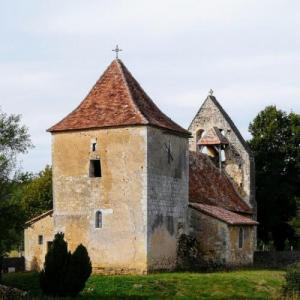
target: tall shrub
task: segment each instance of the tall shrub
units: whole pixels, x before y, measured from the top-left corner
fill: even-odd
[[[91,262],[86,249],[81,243],[71,256],[69,263],[68,271],[66,281],[66,285],[68,289],[68,295],[74,297],[79,294],[80,291],[84,289],[85,283],[89,277],[92,271],[92,267]]]
[[[285,277],[286,281],[286,283],[285,290],[288,292],[295,292],[299,293],[300,291],[300,264],[299,262],[291,265],[287,268]]]
[[[41,271],[40,276],[40,284],[41,288],[45,294],[55,296],[70,296],[74,297],[79,294],[80,291],[84,289],[86,280],[89,278],[92,270],[91,262],[86,249],[81,243],[72,254],[67,249],[67,244],[64,240],[64,233],[59,233],[55,235],[52,247],[49,250],[45,258],[44,270]]]
[[[52,247],[51,247],[46,255],[45,259],[44,268],[40,274],[40,284],[41,288],[45,294],[57,296],[57,295],[62,296],[66,295],[65,280],[67,274],[70,257],[70,254],[67,249],[67,244],[64,240],[64,233],[57,233],[55,236]]]

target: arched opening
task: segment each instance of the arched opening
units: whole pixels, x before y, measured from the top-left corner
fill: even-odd
[[[196,132],[196,143],[200,140],[204,133],[204,130],[202,129],[198,129]]]

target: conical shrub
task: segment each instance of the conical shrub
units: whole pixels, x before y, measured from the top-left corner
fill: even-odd
[[[80,291],[84,289],[86,282],[90,275],[92,271],[92,267],[90,259],[87,250],[81,243],[71,256],[69,263],[68,271],[66,280],[66,284],[68,291],[68,295],[74,297],[78,295]]]
[[[54,238],[53,243],[51,247],[46,255],[45,259],[44,268],[40,274],[40,285],[43,292],[48,295],[57,295],[64,296],[66,293],[64,282],[67,274],[70,257],[70,254],[67,249],[67,244],[64,240],[64,233],[57,233]]]
[[[60,233],[56,234],[52,245],[45,257],[44,269],[40,273],[40,286],[44,294],[54,296],[69,296],[76,297],[84,288],[86,282],[92,271],[92,265],[86,248],[81,243],[72,254],[67,249],[67,244],[64,240],[64,234]]]

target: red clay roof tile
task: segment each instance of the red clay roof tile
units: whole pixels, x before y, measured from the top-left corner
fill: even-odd
[[[190,151],[189,160],[189,201],[194,202],[218,206],[232,211],[251,214],[252,210],[248,205],[239,195],[226,175],[216,167],[207,155]]]
[[[259,223],[252,219],[232,212],[226,209],[219,207],[216,206],[199,203],[190,203],[189,206],[204,213],[222,221],[226,222],[227,224],[234,225],[259,225],[257,224]]]
[[[77,108],[58,123],[47,130],[53,132],[73,130],[99,128],[120,126],[141,125],[150,125],[173,131],[176,133],[190,136],[189,132],[178,125],[169,118],[163,113],[159,109],[145,92],[120,60],[116,59],[110,65],[103,74],[86,97]]]
[[[228,141],[226,137],[222,135],[222,134],[218,128],[216,127],[214,127],[212,128],[206,132],[205,131],[203,135],[201,138],[198,142],[198,144],[203,145],[213,145],[228,144]]]

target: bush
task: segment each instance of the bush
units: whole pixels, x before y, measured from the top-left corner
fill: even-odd
[[[86,249],[81,243],[76,249],[72,255],[70,259],[68,271],[66,281],[66,285],[68,289],[68,295],[74,297],[79,294],[80,291],[84,289],[85,283],[89,277],[91,273],[92,269],[91,262]]]
[[[287,292],[300,292],[300,262],[293,264],[288,267],[286,273],[285,277],[286,281],[286,286],[285,288]]]
[[[40,284],[41,288],[45,294],[50,295],[58,295],[65,296],[64,278],[66,277],[67,271],[68,262],[70,258],[70,254],[67,249],[67,244],[64,240],[64,233],[57,233],[55,236],[52,247],[51,247],[46,255],[45,259],[44,268],[40,274]]]
[[[40,273],[40,286],[44,294],[54,296],[70,296],[75,297],[84,288],[86,280],[88,279],[92,271],[91,262],[86,249],[81,243],[72,254],[67,250],[67,244],[64,240],[64,233],[56,233],[53,244],[46,255],[45,259],[44,268]]]

